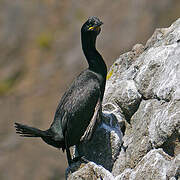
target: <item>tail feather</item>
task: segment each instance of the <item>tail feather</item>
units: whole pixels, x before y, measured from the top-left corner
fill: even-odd
[[[39,129],[33,127],[29,127],[29,126],[17,123],[15,123],[16,133],[23,137],[42,137],[47,136],[45,132],[46,131],[43,131]]]

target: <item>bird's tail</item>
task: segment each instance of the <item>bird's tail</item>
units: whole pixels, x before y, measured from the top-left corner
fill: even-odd
[[[46,131],[43,131],[39,129],[33,127],[29,127],[29,126],[17,123],[15,123],[16,133],[23,137],[42,137],[46,136]]]

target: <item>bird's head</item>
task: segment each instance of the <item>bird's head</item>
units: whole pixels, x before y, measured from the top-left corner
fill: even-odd
[[[89,18],[84,24],[81,29],[81,32],[84,33],[88,33],[96,36],[100,33],[101,29],[100,26],[104,23],[100,21],[99,18],[98,18],[94,16],[90,17]]]

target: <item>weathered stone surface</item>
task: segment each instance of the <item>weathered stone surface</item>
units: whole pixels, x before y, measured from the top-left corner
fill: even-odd
[[[153,179],[164,180],[169,179],[174,177],[175,179],[177,178],[179,169],[178,166],[180,167],[180,160],[177,156],[178,159],[174,160],[170,160],[173,159],[165,153],[164,153],[162,149],[157,149],[159,150],[153,149],[155,150],[152,150],[145,156],[143,158],[132,171],[132,169],[127,169],[122,173],[118,176],[117,175],[116,180],[127,180],[125,179],[133,180],[137,180],[141,179],[142,180],[149,179]],[[169,168],[172,167],[174,168]]]
[[[114,180],[114,178],[112,174],[107,170],[101,166],[99,166],[92,162],[91,162],[87,164],[81,168],[77,171],[71,174],[68,178],[68,180],[97,180],[103,179],[104,180]]]
[[[119,155],[114,164],[111,172],[116,180],[123,180],[128,179],[132,180],[141,179],[152,180],[180,179],[180,18],[168,28],[162,29],[157,29],[153,35],[148,41],[145,46],[139,45],[134,46],[131,51],[120,56],[118,60],[114,63],[109,72],[107,78],[108,79],[103,104],[103,110],[116,117],[116,124],[120,126],[123,133],[123,145],[120,149]],[[99,144],[105,138],[98,137],[102,135],[94,134],[100,139]],[[106,117],[107,123],[109,119]],[[112,122],[108,124],[111,126]]]
[[[145,51],[138,57],[134,61],[121,75],[121,79],[126,79],[126,81],[133,80],[137,88],[137,92],[141,94],[142,98],[140,105],[135,113],[130,120],[131,125],[126,127],[125,135],[123,138],[124,142],[124,146],[128,146],[125,153],[122,149],[119,156],[113,168],[113,173],[115,176],[123,172],[127,168],[135,168],[144,156],[153,148],[163,148],[164,152],[175,158],[180,152],[180,144],[179,140],[180,134],[179,130],[180,128],[180,107],[179,98],[180,86],[179,82],[180,68],[180,45],[177,41],[180,37],[180,18],[169,28],[156,30],[151,39],[147,42]],[[129,60],[127,57],[125,61]],[[120,68],[121,64],[119,64]]]
[[[127,120],[129,121],[132,116],[137,110],[141,101],[141,95],[139,94],[135,84],[133,80],[120,80],[115,84],[113,85],[111,82],[107,83],[106,93],[107,95],[104,101],[104,103],[111,102],[114,104],[116,104],[122,111],[122,112]]]

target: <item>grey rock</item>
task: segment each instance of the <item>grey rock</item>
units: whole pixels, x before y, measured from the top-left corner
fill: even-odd
[[[122,149],[118,158],[114,165],[113,170],[112,172],[115,176],[124,171],[124,169],[129,168],[134,168],[138,162],[142,159],[142,157],[148,153],[152,148],[151,142],[150,142],[148,134],[148,125],[150,122],[151,113],[153,109],[153,104],[158,100],[154,100],[151,102],[150,100],[146,101],[143,100],[140,105],[138,110],[134,115],[131,120],[131,125],[126,125],[126,129],[125,134],[123,138],[125,148],[126,146],[127,148],[125,152],[124,149]]]
[[[113,84],[110,80],[107,84],[105,98],[104,103],[110,102],[114,104],[121,110],[125,117],[128,121],[130,120],[132,116],[137,110],[141,101],[141,93],[140,95],[133,80],[120,80]],[[107,93],[107,97],[106,95]]]
[[[171,26],[165,30],[163,29],[161,32],[161,39],[158,38],[157,30],[155,33],[157,38],[153,46],[148,49],[141,56],[137,61],[137,66],[139,66],[139,72],[136,77],[135,80],[139,90],[141,94],[142,93],[145,98],[157,98],[160,100],[164,100],[168,102],[171,100],[180,100],[180,84],[179,80],[180,76],[179,61],[180,50],[180,45],[177,41],[180,37],[180,31],[179,33],[180,25],[180,18]]]
[[[136,112],[138,108],[142,98],[142,95],[139,93],[135,83],[133,79],[138,71],[137,67],[130,68],[134,62],[144,50],[144,46],[140,44],[138,44],[133,47],[132,51],[131,51],[120,56],[118,60],[113,64],[107,76],[108,82],[107,80],[106,87],[103,104],[104,102],[105,106],[107,104],[113,104],[114,108],[115,106],[121,114],[121,118],[123,116],[129,121],[134,113]]]
[[[177,162],[173,161],[172,158],[165,153],[164,153],[162,149],[156,149],[152,150],[143,157],[143,158],[132,171],[132,169],[127,169],[122,173],[118,176],[115,178],[118,180],[123,180],[127,179],[132,180],[136,180],[143,179],[141,180],[150,179],[155,179],[164,180],[172,178],[177,178],[178,169],[178,165],[180,168],[180,164],[179,160],[175,160],[179,162]],[[176,167],[174,168],[170,170],[170,167]],[[168,172],[171,171],[171,174]]]
[[[125,180],[129,179],[129,177],[132,171],[132,169],[128,168],[124,170],[123,173],[122,173],[118,176],[116,176],[115,180]]]
[[[178,142],[179,133],[178,131],[180,127],[180,102],[176,101],[172,101],[168,103],[159,104],[157,108],[153,110],[151,121],[149,125],[149,137],[153,147],[160,147],[168,143],[171,148],[172,152],[168,151],[168,149],[165,151],[169,154],[173,156],[173,155],[178,153],[180,152],[173,152],[175,144],[174,144],[177,139]],[[170,141],[170,142],[167,141],[171,140]]]
[[[116,176],[121,173],[127,168],[135,168],[145,155],[154,148],[163,148],[164,152],[175,158],[180,152],[180,145],[179,141],[180,137],[180,114],[179,98],[180,86],[179,81],[180,63],[179,59],[180,55],[180,44],[176,42],[180,35],[180,19],[167,29],[158,29],[147,43],[144,52],[138,56],[130,66],[121,74],[121,78],[127,81],[131,80],[135,83],[138,93],[140,93],[142,97],[139,107],[130,120],[131,125],[126,126],[125,136],[123,138],[124,142],[124,146],[127,146],[126,152],[121,150],[119,157],[115,163],[112,173]],[[127,57],[124,61],[130,61]],[[118,63],[117,67],[122,65]],[[132,70],[136,67],[136,71]],[[111,81],[113,81],[113,74]],[[119,97],[115,97],[117,100]]]
[[[98,180],[102,179],[105,180],[114,180],[114,178],[112,174],[107,170],[101,166],[94,164],[96,163],[91,162],[87,164],[82,167],[77,171],[69,175],[68,180],[76,180],[74,179],[81,180],[85,180],[83,179],[90,180]]]
[[[180,154],[178,154],[171,162],[171,163],[167,171],[167,177],[169,177],[174,178],[179,180],[180,178]]]

